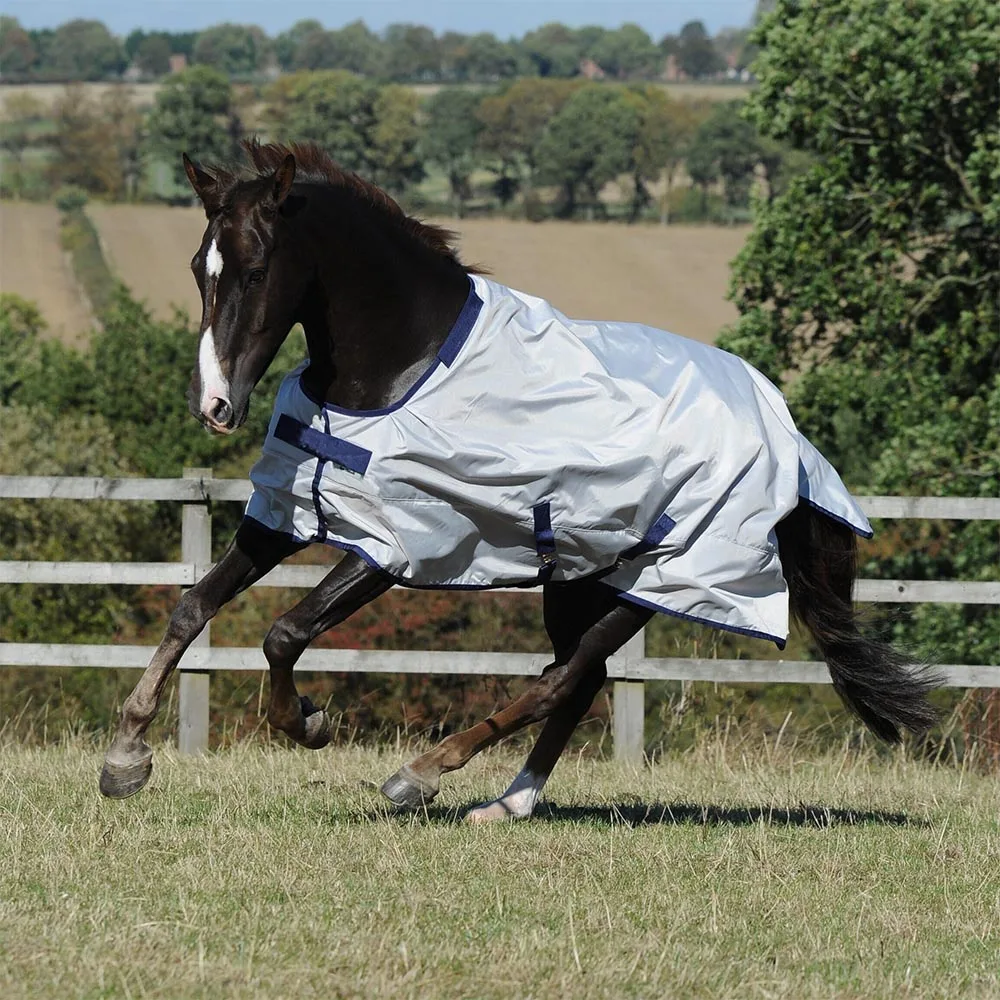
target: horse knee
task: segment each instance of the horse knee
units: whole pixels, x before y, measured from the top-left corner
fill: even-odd
[[[268,632],[263,643],[263,651],[269,664],[293,662],[308,644],[308,637],[304,637],[286,614],[275,620]]]

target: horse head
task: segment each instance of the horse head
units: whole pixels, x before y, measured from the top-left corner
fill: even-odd
[[[208,223],[191,266],[203,300],[198,355],[188,392],[189,409],[207,428],[218,433],[230,434],[245,421],[252,391],[272,361],[295,320],[296,307],[303,297],[308,280],[307,269],[299,266],[288,224],[287,200],[296,174],[296,159],[290,152],[270,175],[241,180],[221,169],[203,169],[183,154],[185,172],[205,210]]]

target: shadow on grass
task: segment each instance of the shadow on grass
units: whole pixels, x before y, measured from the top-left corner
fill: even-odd
[[[911,818],[905,813],[876,810],[857,810],[802,803],[794,807],[730,806],[678,803],[614,803],[598,806],[563,806],[544,802],[537,807],[531,821],[583,825],[638,827],[654,825],[671,826],[691,825],[707,827],[765,825],[771,826],[808,827],[822,829],[840,826],[927,826],[924,821]],[[464,806],[449,808],[432,805],[412,812],[374,811],[365,814],[368,820],[419,822],[446,825],[461,822],[466,812],[479,802]]]

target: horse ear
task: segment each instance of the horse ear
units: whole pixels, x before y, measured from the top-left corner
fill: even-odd
[[[206,210],[206,214],[210,214],[218,205],[218,184],[216,178],[202,169],[189,158],[186,153],[181,153],[185,172],[194,191]]]
[[[280,207],[286,198],[294,182],[296,171],[296,161],[294,155],[290,153],[285,156],[282,163],[275,172],[273,179],[272,196],[275,208]]]

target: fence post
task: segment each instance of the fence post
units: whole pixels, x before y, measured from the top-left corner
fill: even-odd
[[[181,666],[179,680],[179,708],[178,749],[181,754],[199,754],[208,749],[210,672],[202,670],[188,670]],[[196,580],[206,571],[212,561],[212,544],[211,517],[206,502],[182,505],[182,561],[196,565]],[[183,477],[200,480],[212,478],[212,470],[204,468],[184,468]],[[192,647],[208,647],[210,643],[210,625],[206,624],[199,636],[191,643]]]
[[[642,763],[644,751],[644,685],[642,681],[628,680],[617,680],[614,684],[612,709],[613,713],[613,740],[614,758],[619,761]],[[623,646],[622,652],[630,661],[645,658],[645,627]]]

